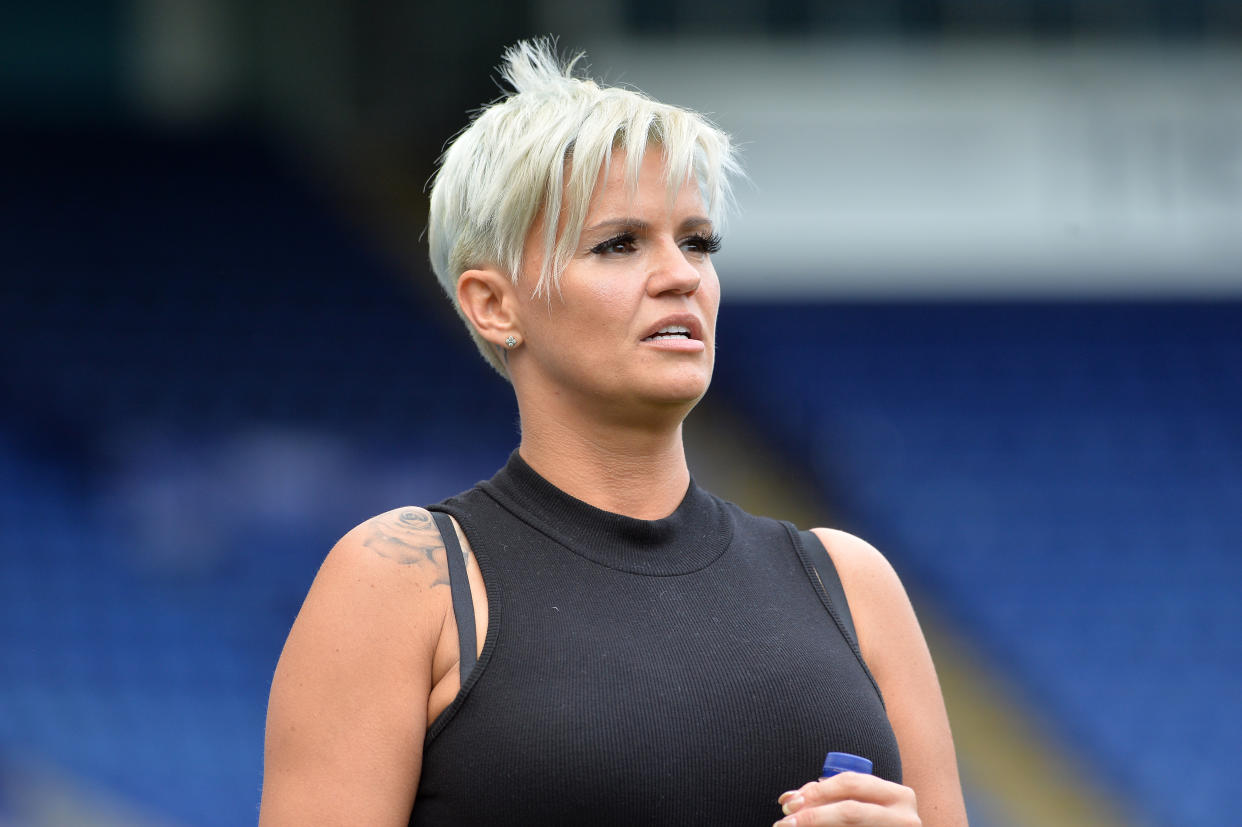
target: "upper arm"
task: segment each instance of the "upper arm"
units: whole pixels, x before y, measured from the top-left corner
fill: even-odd
[[[819,528],[814,530],[829,553],[839,573],[849,603],[863,657],[879,685],[901,753],[904,783],[917,792],[919,814],[925,826],[967,824],[953,743],[941,690],[925,639],[906,592],[892,566],[876,549],[858,538],[840,531]]]
[[[420,772],[434,654],[448,604],[444,590],[434,586],[446,581],[445,558],[441,538],[425,509],[406,508],[380,515],[350,531],[328,554],[290,631],[273,678],[267,718],[261,824],[274,826],[294,823],[400,825],[407,824]]]

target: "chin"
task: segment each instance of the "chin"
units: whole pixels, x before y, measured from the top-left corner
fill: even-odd
[[[671,405],[682,404],[692,408],[706,393],[710,384],[711,373],[687,373],[674,377],[668,377],[666,381],[660,382],[657,386],[649,388],[648,395]]]

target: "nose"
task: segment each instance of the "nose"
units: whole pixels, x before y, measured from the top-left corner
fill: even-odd
[[[656,296],[665,294],[688,295],[698,290],[702,280],[702,275],[698,267],[688,259],[683,251],[675,241],[671,240],[658,246],[648,277],[647,287],[649,295]]]

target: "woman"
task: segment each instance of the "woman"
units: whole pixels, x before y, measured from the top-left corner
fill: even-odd
[[[735,163],[727,136],[693,113],[572,76],[543,41],[510,48],[503,72],[515,92],[484,110],[447,150],[433,188],[429,236],[434,269],[485,357],[512,382],[521,415],[521,444],[495,478],[427,510],[410,506],[377,516],[348,533],[326,558],[286,642],[270,692],[262,824],[604,824],[961,825],[965,818],[951,737],[937,679],[915,616],[894,571],[874,549],[852,536],[822,528],[805,535],[782,523],[748,515],[693,485],[682,447],[681,422],[709,387],[720,286],[711,261]],[[815,779],[826,751],[861,753],[875,762],[875,774]],[[833,563],[848,602],[830,597],[833,565],[822,584],[812,565]],[[424,381],[446,380],[423,368]]]

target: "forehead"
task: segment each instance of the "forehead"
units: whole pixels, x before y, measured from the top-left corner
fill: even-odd
[[[610,162],[603,164],[588,206],[588,220],[601,214],[622,211],[662,212],[669,211],[675,214],[704,213],[702,196],[692,171],[680,180],[670,181],[664,154],[659,145],[649,145],[636,171],[625,150],[613,152]]]

